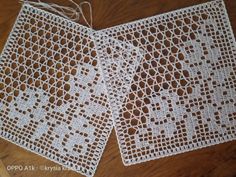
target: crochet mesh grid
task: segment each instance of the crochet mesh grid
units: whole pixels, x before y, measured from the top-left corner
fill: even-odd
[[[101,31],[114,38],[138,47],[144,51],[145,58],[141,63],[138,68],[132,82],[131,87],[125,98],[121,111],[114,110],[116,115],[115,120],[115,127],[122,157],[123,163],[129,165],[141,162],[188,151],[232,140],[236,138],[236,101],[235,97],[236,93],[236,46],[234,37],[223,1],[218,0],[203,4],[140,20],[106,29]]]
[[[106,36],[101,34],[96,36],[94,31],[71,21],[32,6],[26,3],[23,6],[14,26],[7,43],[1,55],[0,86],[0,136],[20,146],[87,176],[93,176],[112,128],[112,113],[110,109],[109,100],[99,59],[114,61],[117,57],[121,60],[117,66],[117,71],[124,71],[126,79],[124,85],[129,84],[128,78],[132,78],[132,73],[127,73],[127,68],[134,71],[140,56],[139,51],[130,45],[110,39]],[[103,53],[108,47],[111,53]],[[97,45],[102,46],[99,52]]]

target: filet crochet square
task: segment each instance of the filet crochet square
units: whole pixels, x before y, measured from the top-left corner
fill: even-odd
[[[101,31],[112,37],[140,48],[144,51],[145,58],[139,66],[133,79],[130,90],[126,95],[121,109],[115,109],[115,126],[117,135],[124,164],[129,165],[145,161],[188,151],[236,139],[236,45],[234,37],[223,1],[218,0],[207,3],[144,19],[106,29]],[[113,92],[117,91],[114,86]]]
[[[1,56],[0,69],[0,136],[16,144],[41,155],[87,176],[93,176],[113,126],[112,121],[112,114],[110,108],[106,85],[104,80],[100,62],[100,59],[110,61],[121,59],[117,65],[117,71],[124,70],[125,81],[121,84],[130,84],[132,73],[126,73],[126,67],[133,70],[138,65],[135,61],[139,60],[139,52],[131,46],[124,43],[113,40],[102,34],[96,35],[94,31],[71,21],[32,6],[26,3],[22,8]],[[103,46],[98,52],[97,45]],[[110,53],[102,53],[108,49],[109,48]],[[123,76],[119,75],[121,81]]]

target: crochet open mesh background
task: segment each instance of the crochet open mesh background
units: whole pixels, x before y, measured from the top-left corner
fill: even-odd
[[[216,0],[212,2],[156,16],[103,30],[101,31],[111,36],[124,42],[132,44],[144,51],[145,58],[139,66],[133,79],[130,90],[126,95],[125,100],[120,111],[115,114],[119,115],[115,118],[115,125],[124,164],[128,165],[157,158],[187,151],[235,139],[236,135],[236,102],[235,98],[236,92],[236,56],[235,41],[223,1]]]
[[[101,32],[96,32],[95,37],[100,40],[97,43],[97,49],[102,53],[99,57],[101,64],[101,68],[102,68],[105,81],[108,92],[109,102],[111,106],[113,111],[112,110],[113,117],[118,117],[117,112],[120,110],[125,97],[130,88],[132,80],[136,70],[139,65],[140,61],[144,58],[143,51],[138,48],[136,48],[132,45],[128,43],[128,44],[118,40],[114,40],[113,38],[109,38]]]
[[[94,173],[112,128],[112,115],[110,109],[106,86],[103,79],[103,75],[99,62],[99,52],[104,59],[113,61],[117,57],[121,59],[121,63],[125,72],[126,67],[131,68],[137,66],[134,61],[139,61],[138,50],[128,45],[119,43],[101,35],[95,37],[94,31],[65,19],[34,7],[28,4],[24,4],[1,56],[0,85],[0,135],[4,138],[23,147],[83,174],[91,177]],[[111,53],[102,53],[97,50],[96,43],[101,45],[105,52],[108,46]],[[126,84],[130,84],[127,78],[132,78],[131,73],[126,72]],[[102,37],[107,39],[100,42]],[[118,56],[121,52],[123,56]]]

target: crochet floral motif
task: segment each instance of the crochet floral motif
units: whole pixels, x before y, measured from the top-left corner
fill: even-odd
[[[236,92],[235,63],[236,54],[235,41],[223,1],[218,0],[204,4],[156,16],[103,30],[101,31],[112,37],[140,48],[144,51],[145,58],[141,63],[138,68],[131,84],[131,88],[127,94],[123,103],[122,109],[116,112],[115,125],[123,161],[127,165],[171,155],[207,146],[235,139],[236,135],[236,102],[235,98]]]
[[[127,71],[124,65],[129,68],[135,68],[138,64],[131,61],[138,61],[140,55],[138,50],[131,46],[111,39],[101,33],[98,35],[91,29],[85,27],[45,11],[36,8],[26,3],[24,4],[15,24],[12,32],[1,56],[0,87],[0,135],[4,138],[23,147],[83,174],[87,176],[93,176],[98,163],[112,128],[112,113],[110,108],[106,85],[103,78],[102,70],[100,66],[99,55],[108,61],[118,57],[121,59],[120,63],[124,68],[118,66],[117,71],[125,70],[123,73],[126,78],[126,84],[130,84],[132,77]],[[97,44],[101,45],[104,51],[111,50],[110,54],[98,51]],[[113,56],[114,48],[116,55],[122,52],[123,56]],[[102,41],[102,38],[106,38],[106,42]]]

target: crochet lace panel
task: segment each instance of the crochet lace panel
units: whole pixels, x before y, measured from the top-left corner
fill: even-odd
[[[1,56],[0,85],[0,136],[16,144],[41,155],[87,176],[93,176],[112,128],[112,113],[110,108],[106,85],[104,81],[99,59],[99,55],[108,61],[117,58],[121,58],[124,63],[120,62],[122,66],[126,64],[123,68],[117,68],[117,71],[125,69],[127,67],[136,67],[129,61],[138,60],[138,55],[137,50],[128,45],[119,43],[108,38],[101,34],[96,37],[94,31],[53,14],[36,8],[28,4],[24,4],[15,24]],[[103,45],[101,49],[105,51],[108,47],[111,52],[115,51],[116,55],[121,51],[123,56],[114,56],[103,53],[96,48],[96,43]],[[126,84],[130,84],[127,78],[132,78],[131,73],[126,73]],[[106,38],[107,42],[101,41],[101,38]]]
[[[207,3],[156,16],[103,30],[101,31],[112,37],[140,48],[144,51],[145,58],[138,67],[129,91],[126,95],[121,108],[116,114],[115,121],[115,126],[117,135],[124,164],[128,165],[175,154],[231,140],[236,138],[236,66],[236,47],[234,37],[223,1],[219,0]],[[117,91],[115,87],[113,91]]]
[[[131,83],[133,79],[135,72],[140,62],[144,58],[143,51],[138,48],[135,48],[133,45],[125,43],[121,41],[115,40],[112,38],[107,38],[107,36],[100,32],[96,32],[96,36],[99,40],[97,44],[98,51],[102,52],[101,53],[100,58],[101,66],[103,73],[106,85],[108,91],[109,101],[112,108],[113,117],[120,116],[116,113],[122,108],[122,104],[126,95],[131,87]]]

